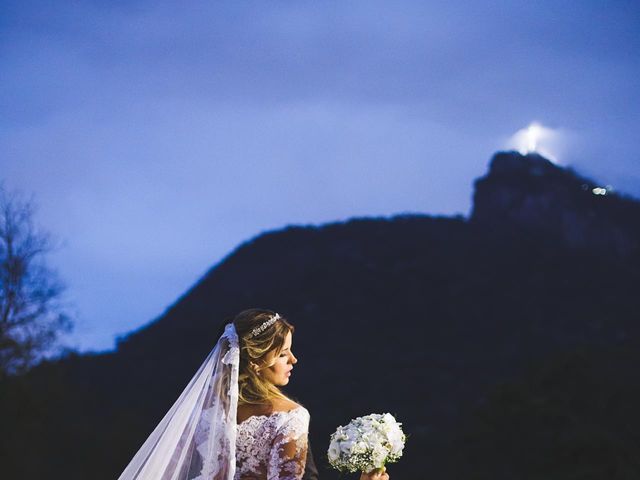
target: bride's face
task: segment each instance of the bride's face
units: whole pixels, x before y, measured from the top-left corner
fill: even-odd
[[[275,363],[262,371],[263,377],[264,378],[271,383],[277,386],[283,386],[289,383],[289,380],[293,366],[297,362],[297,358],[292,354],[292,336],[291,332],[288,332],[282,349],[275,358]]]

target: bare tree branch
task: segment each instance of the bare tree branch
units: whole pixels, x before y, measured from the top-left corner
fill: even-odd
[[[34,211],[33,199],[26,200],[16,193],[8,193],[0,183],[0,377],[22,373],[35,363],[54,343],[59,334],[71,330],[71,322],[60,299],[64,289],[56,273],[46,265],[46,255],[52,250],[52,243],[49,235],[36,229],[33,223]]]

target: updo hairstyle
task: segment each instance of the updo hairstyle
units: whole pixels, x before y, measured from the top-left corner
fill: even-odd
[[[260,326],[277,313],[266,309],[253,308],[242,311],[234,318],[233,323],[239,338],[240,354],[239,375],[238,379],[239,389],[239,404],[264,404],[275,398],[288,399],[278,387],[267,381],[260,375],[263,370],[273,365],[284,345],[287,334],[294,331],[294,327],[282,316],[271,325],[255,336],[252,335],[252,330]]]

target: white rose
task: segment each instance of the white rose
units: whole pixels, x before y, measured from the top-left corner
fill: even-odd
[[[328,452],[328,457],[330,461],[336,461],[340,456],[340,446],[336,443],[338,442],[332,442],[330,445]]]
[[[343,442],[340,444],[340,450],[348,455],[350,455],[353,447],[354,445],[354,441],[352,440],[348,440]]]
[[[391,453],[394,455],[400,455],[402,452],[404,446],[402,442],[395,442],[391,444]]]
[[[388,454],[388,450],[381,445],[376,445],[373,450],[372,454],[372,458],[374,465],[378,468],[382,466]]]

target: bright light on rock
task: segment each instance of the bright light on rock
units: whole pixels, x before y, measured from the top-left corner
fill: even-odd
[[[510,149],[515,149],[523,155],[531,153],[537,153],[556,163],[558,162],[557,157],[557,153],[560,149],[561,137],[559,131],[546,127],[541,124],[533,121],[529,126],[518,131],[509,139],[506,146]]]
[[[534,123],[529,126],[526,130],[527,149],[525,153],[531,152],[535,152],[537,147],[538,142],[543,132],[542,127],[539,125]]]

